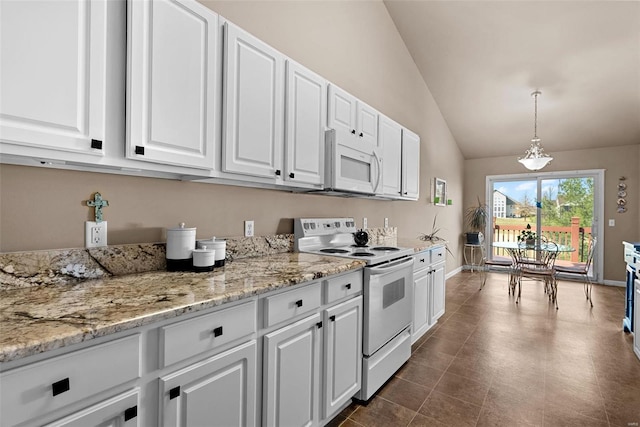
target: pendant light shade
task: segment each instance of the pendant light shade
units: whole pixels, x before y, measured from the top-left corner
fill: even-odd
[[[542,93],[539,91],[535,91],[531,94],[534,98],[535,111],[534,120],[534,136],[531,141],[532,143],[529,149],[525,152],[525,156],[518,159],[518,161],[524,165],[527,169],[536,171],[545,167],[553,158],[545,153],[540,143],[540,139],[537,135],[537,97]]]

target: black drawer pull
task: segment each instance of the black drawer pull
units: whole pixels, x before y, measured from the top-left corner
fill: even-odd
[[[102,141],[94,139],[92,139],[91,142],[91,148],[96,149],[102,149]]]
[[[316,323],[317,328],[322,328],[323,324],[321,320],[320,322]]]
[[[425,261],[425,259],[420,259],[420,262],[424,263]]]
[[[289,177],[293,179],[294,177],[295,179],[295,175],[292,171],[289,175]]]
[[[140,155],[144,155],[145,153],[145,148],[142,146],[136,146],[135,149],[135,154]]]
[[[363,137],[363,133],[361,132],[359,135],[359,137]]]
[[[214,337],[217,337],[223,335],[223,328],[221,325],[213,330]]]
[[[281,174],[281,170],[276,170],[275,173],[275,175],[280,176]]]
[[[56,396],[70,390],[70,385],[69,378],[65,378],[52,384],[52,392],[53,396]]]
[[[135,406],[125,410],[124,415],[124,420],[125,422],[137,417],[137,406]]]
[[[333,315],[328,318],[333,322],[335,322],[335,315]]]
[[[176,386],[178,387],[175,387],[170,390],[169,391],[169,396],[170,400],[177,398],[179,395],[180,397],[180,386]]]
[[[298,307],[302,307],[303,305],[303,300],[301,299],[302,300],[297,300],[295,303],[296,306]]]
[[[356,134],[356,130],[354,129],[350,132],[355,135]]]
[[[351,289],[351,283],[349,283],[345,285],[346,289]]]

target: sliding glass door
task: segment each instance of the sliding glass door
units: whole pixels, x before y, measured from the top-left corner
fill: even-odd
[[[590,171],[558,172],[487,177],[487,202],[492,211],[492,217],[489,225],[488,244],[495,241],[517,241],[523,230],[531,229],[540,238],[573,248],[573,252],[567,252],[558,257],[557,264],[583,266],[587,260],[589,241],[601,234],[601,218],[603,214],[602,189],[604,174],[602,170]],[[603,275],[600,259],[601,250],[596,250],[590,275],[595,282]],[[507,258],[507,254],[498,249],[487,251],[495,258]]]

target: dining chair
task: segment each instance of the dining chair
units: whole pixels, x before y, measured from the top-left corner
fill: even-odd
[[[578,276],[583,279],[586,298],[590,303],[591,307],[593,307],[592,298],[592,283],[589,274],[593,259],[597,238],[592,236],[588,245],[587,258],[584,264],[568,266],[557,265],[555,268],[556,273]]]
[[[544,282],[544,291],[548,296],[550,301],[555,304],[556,309],[558,309],[557,298],[557,284],[555,270],[555,263],[558,253],[558,245],[554,242],[548,241],[534,250],[536,254],[535,259],[529,258],[528,253],[533,249],[524,247],[515,251],[515,261],[517,266],[516,271],[518,275],[517,279],[518,293],[515,303],[518,303],[521,297],[522,279],[531,279]]]
[[[514,262],[511,260],[492,259],[488,256],[486,246],[481,243],[481,250],[482,256],[480,268],[481,276],[482,274],[481,281],[480,290],[482,290],[486,282],[487,274],[491,267],[499,267],[500,269],[504,269],[508,271],[508,276],[509,294],[515,291],[516,277],[514,267]]]

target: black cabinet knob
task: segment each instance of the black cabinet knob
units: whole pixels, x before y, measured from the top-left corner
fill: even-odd
[[[335,322],[335,315],[331,315],[329,319],[333,322]]]
[[[102,141],[94,139],[92,139],[91,142],[91,148],[96,149],[102,149]]]
[[[356,130],[354,129],[350,132],[355,135],[356,134]]]
[[[323,324],[321,321],[317,323],[316,322],[316,327],[318,328],[322,328]]]
[[[425,259],[420,259],[420,262],[424,263],[425,261]]]
[[[295,175],[293,172],[289,174],[289,177],[293,179],[295,176]]]
[[[281,170],[276,170],[275,173],[275,175],[280,176],[281,174]]]
[[[214,337],[217,337],[223,335],[223,327],[221,326],[217,327],[213,330]]]
[[[346,289],[351,289],[351,283],[349,283],[345,285]]]
[[[298,307],[302,307],[303,305],[303,300],[299,300],[295,302],[295,305]]]
[[[52,386],[52,395],[55,396],[61,394],[70,390],[70,385],[69,378],[65,378],[61,380],[53,383]]]
[[[177,398],[179,395],[180,397],[180,385],[169,390],[169,396],[170,400]]]
[[[137,417],[137,406],[135,406],[125,410],[124,415],[124,420],[125,422]]]
[[[359,137],[363,137],[363,133],[361,132],[359,135]]]
[[[146,154],[145,153],[145,148],[141,146],[136,146],[135,149],[135,154],[142,155]]]

